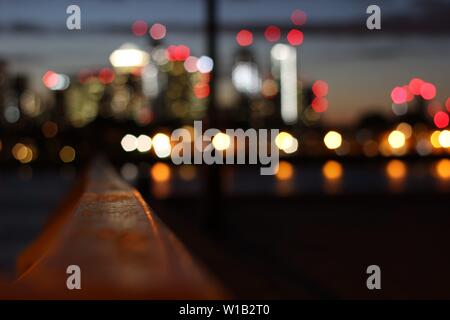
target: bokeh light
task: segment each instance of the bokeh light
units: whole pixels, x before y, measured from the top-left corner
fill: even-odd
[[[449,116],[446,112],[440,111],[434,115],[433,121],[436,126],[436,127],[441,129],[447,127],[449,124]]]
[[[402,87],[395,87],[391,92],[391,97],[392,101],[396,104],[402,104],[406,102],[407,98],[407,91]]]
[[[137,139],[134,135],[128,134],[127,134],[122,138],[121,143],[121,145],[124,151],[129,152],[131,152],[137,149],[138,144]]]
[[[113,82],[115,78],[115,74],[114,71],[109,68],[102,68],[99,72],[98,79],[99,77],[100,82],[104,84],[108,84]]]
[[[406,102],[410,102],[414,100],[414,94],[409,90],[409,86],[408,85],[404,85],[403,88],[405,91],[407,95],[406,100]]]
[[[275,59],[280,61],[285,60],[290,56],[291,52],[290,48],[286,45],[281,43],[278,43],[274,45],[271,50],[271,56]]]
[[[388,142],[391,147],[395,149],[397,149],[401,148],[405,145],[406,139],[405,134],[402,132],[398,130],[395,130],[391,132],[388,137]]]
[[[69,163],[73,161],[74,161],[75,157],[76,157],[76,153],[74,148],[70,146],[67,145],[60,149],[59,155],[60,159],[65,163]]]
[[[148,27],[148,26],[146,22],[142,20],[137,20],[139,21],[135,21],[132,26],[132,31],[135,36],[143,36],[147,33]]]
[[[236,40],[239,45],[244,47],[246,46],[250,46],[253,42],[253,34],[251,31],[244,29],[238,32],[236,36]]]
[[[287,147],[283,149],[282,149],[285,153],[290,154],[295,153],[298,149],[299,143],[297,138],[293,137],[292,143]]]
[[[288,42],[293,46],[298,46],[302,44],[304,40],[304,36],[302,31],[295,29],[293,29],[289,31],[287,37]]]
[[[167,55],[167,59],[170,61],[185,61],[190,55],[190,49],[188,46],[184,45],[170,45],[167,49],[166,51]]]
[[[396,129],[404,134],[406,139],[409,139],[412,135],[413,131],[412,126],[405,122],[401,122],[403,123],[398,124]]]
[[[440,132],[438,137],[439,145],[444,148],[450,148],[450,131],[448,130],[444,130]]]
[[[437,149],[442,147],[439,141],[439,137],[441,132],[439,130],[435,130],[430,136],[430,142],[433,147]]]
[[[315,81],[312,87],[312,90],[316,97],[325,97],[328,93],[329,87],[327,82],[323,80],[319,80]]]
[[[450,179],[450,160],[448,159],[442,159],[438,161],[435,168],[436,170],[436,174],[437,174],[439,178],[447,180],[448,179]]]
[[[47,88],[51,88],[57,85],[58,79],[57,74],[54,72],[50,70],[43,75],[42,79],[43,83]]]
[[[216,150],[222,151],[225,150],[230,147],[231,141],[231,139],[227,134],[220,132],[214,136],[212,140],[212,144]]]
[[[152,145],[152,141],[150,137],[146,135],[140,135],[137,139],[137,150],[140,152],[146,152],[150,150]]]
[[[59,90],[64,90],[68,88],[70,84],[70,80],[68,76],[63,74],[59,74],[49,70],[43,75],[42,79],[43,83],[48,89],[56,91]]]
[[[165,158],[169,156],[171,152],[171,148],[170,139],[167,135],[162,133],[158,133],[153,137],[152,141],[153,145],[153,149],[156,155],[160,158]]]
[[[386,166],[386,172],[389,178],[394,179],[402,179],[406,176],[407,170],[407,168],[404,162],[400,160],[395,159],[389,161]]]
[[[329,149],[332,150],[339,148],[342,144],[342,135],[335,131],[329,131],[325,136],[323,141],[324,141],[325,146]]]
[[[157,162],[152,166],[150,170],[150,174],[153,180],[154,181],[159,183],[166,182],[170,180],[171,174],[171,170],[168,164],[161,162]]]
[[[198,83],[193,87],[195,97],[199,99],[207,98],[209,96],[210,92],[210,88],[209,84],[205,83]]]
[[[420,93],[423,99],[427,100],[431,100],[435,98],[436,94],[436,87],[431,83],[425,83],[421,85]]]
[[[149,31],[150,36],[155,40],[159,40],[163,39],[166,35],[166,26],[162,24],[158,23],[156,23],[152,25]]]
[[[322,173],[325,178],[330,180],[334,180],[339,179],[341,178],[343,174],[343,170],[342,166],[339,162],[332,160],[330,160],[326,162],[322,168]]]
[[[12,155],[13,155],[15,159],[24,164],[31,162],[35,156],[33,150],[30,146],[20,143],[16,143],[12,149]]]
[[[214,63],[212,59],[210,57],[206,56],[201,56],[197,61],[197,68],[199,72],[204,73],[208,73],[212,71],[213,69]]]
[[[328,99],[327,99],[323,97],[315,97],[312,102],[311,106],[315,112],[320,113],[321,113],[325,112],[328,108]]]
[[[264,35],[267,41],[271,42],[275,42],[279,40],[281,36],[281,33],[280,28],[272,25],[269,25],[265,30]]]
[[[142,67],[148,64],[150,57],[148,53],[144,51],[139,49],[136,45],[127,43],[111,53],[110,57],[110,61],[112,65],[116,68],[133,68]]]
[[[297,9],[293,11],[291,15],[291,20],[294,25],[298,25],[299,26],[305,24],[307,20],[307,14],[303,11],[299,9]]]
[[[294,139],[296,139],[289,133],[282,131],[275,137],[275,143],[277,147],[281,150],[283,150],[291,148],[294,143]]]
[[[283,160],[279,162],[278,167],[276,173],[276,177],[278,180],[282,180],[282,181],[291,179],[293,177],[294,171],[292,164],[286,161]]]
[[[421,91],[421,88],[424,82],[422,79],[418,78],[413,78],[409,83],[408,87],[410,92],[415,95],[420,95]]]
[[[197,64],[198,58],[194,56],[189,56],[184,62],[184,66],[186,71],[190,73],[193,73],[198,71]]]

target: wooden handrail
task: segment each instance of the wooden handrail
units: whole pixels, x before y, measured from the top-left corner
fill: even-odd
[[[95,159],[83,178],[83,182],[76,187],[69,200],[36,242],[29,247],[19,259],[18,268],[21,273],[19,279],[0,296],[4,298],[24,299],[220,299],[226,296],[223,289],[191,255],[175,236],[155,215],[138,192],[122,180],[105,160]],[[69,265],[78,265],[81,270],[81,290],[69,290],[65,282],[69,276],[66,272]]]

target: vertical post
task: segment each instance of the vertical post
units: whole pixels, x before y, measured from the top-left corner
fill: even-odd
[[[209,126],[213,126],[217,123],[215,108],[216,110],[216,104],[215,100],[216,94],[216,77],[218,73],[217,52],[217,0],[206,0],[206,22],[207,50],[210,57],[214,62],[214,67],[211,72],[210,91],[209,101],[208,106],[208,116]]]
[[[205,27],[207,42],[207,50],[210,57],[214,62],[214,66],[211,72],[210,93],[208,105],[207,117],[208,127],[218,128],[216,97],[216,83],[219,66],[217,56],[217,0],[206,0],[206,22]],[[222,194],[222,185],[220,168],[218,164],[215,164],[207,166],[207,177],[205,195],[206,214],[205,219],[205,224],[207,228],[215,234],[221,226]]]

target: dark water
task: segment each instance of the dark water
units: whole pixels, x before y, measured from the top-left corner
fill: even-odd
[[[73,180],[70,176],[65,175],[61,175],[59,171],[48,171],[44,172],[14,169],[10,171],[2,171],[0,174],[0,271],[11,275],[14,271],[16,257],[39,233],[46,222],[49,215],[51,215],[63,197],[68,191]]]
[[[192,252],[239,298],[250,299],[265,298],[272,299],[325,298],[440,299],[450,299],[450,276],[448,272],[450,265],[449,247],[450,243],[450,217],[448,209],[448,194],[407,194],[306,195],[282,197],[266,196],[225,196],[212,212],[206,211],[203,199],[176,198],[152,201],[154,210]],[[381,268],[382,290],[374,292],[366,289],[366,268],[374,264]]]
[[[386,172],[387,161],[380,163],[344,163],[342,178],[332,182],[323,177],[321,164],[296,164],[291,179],[280,181],[273,177],[258,176],[258,170],[249,170],[242,167],[225,176],[226,191],[223,197],[211,206],[208,197],[202,196],[201,188],[190,190],[190,196],[186,196],[179,186],[174,186],[172,195],[166,198],[159,198],[157,193],[147,193],[148,200],[155,212],[237,297],[249,299],[262,298],[381,298],[385,299],[432,298],[450,298],[449,256],[447,252],[450,245],[450,218],[448,207],[450,188],[450,171],[447,166],[441,167],[442,175],[436,175],[436,161],[404,162],[401,170],[394,166],[394,175],[403,172],[404,176],[395,179]],[[369,291],[366,286],[366,268],[374,264],[380,266],[382,273],[382,291]]]

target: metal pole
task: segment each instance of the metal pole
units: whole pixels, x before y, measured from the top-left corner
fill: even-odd
[[[206,21],[205,28],[207,40],[207,50],[210,57],[214,62],[214,67],[211,72],[210,91],[207,115],[208,127],[218,128],[216,97],[216,83],[219,65],[217,57],[217,39],[218,35],[217,20],[217,0],[206,0]],[[206,227],[215,234],[221,228],[223,223],[222,218],[222,184],[221,173],[219,165],[216,164],[207,166],[207,177],[205,195],[206,215],[205,219]]]

